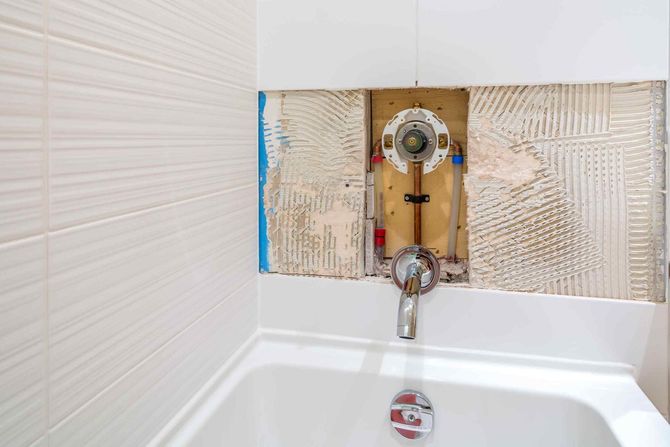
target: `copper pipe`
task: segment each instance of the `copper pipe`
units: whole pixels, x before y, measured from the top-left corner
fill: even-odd
[[[421,244],[421,227],[422,223],[421,216],[421,203],[414,203],[414,244],[419,245]],[[421,192],[422,163],[420,162],[418,163],[414,163],[414,173],[413,171],[414,179],[414,197],[420,197],[422,193]]]

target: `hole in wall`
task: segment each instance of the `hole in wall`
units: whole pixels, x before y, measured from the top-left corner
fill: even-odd
[[[437,113],[426,118],[426,122],[444,123],[448,127],[452,140],[460,144],[467,158],[467,125],[469,92],[464,89],[387,89],[370,92],[371,139],[370,148],[374,147],[375,142],[381,139],[384,128],[389,121],[398,119],[402,122],[401,111],[412,108],[416,102],[423,108]],[[432,172],[421,176],[421,193],[429,195],[431,199],[421,204],[421,244],[442,257],[441,262],[446,262],[448,243],[448,225],[450,214],[454,170],[451,157],[440,155],[441,164]],[[414,192],[413,163],[408,163],[408,173],[404,174],[395,170],[388,160],[384,158],[382,172],[384,197],[383,202],[385,235],[384,259],[388,265],[394,253],[402,247],[414,244],[414,204],[404,201],[405,194]],[[447,269],[447,273],[443,274],[443,280],[451,282],[467,282],[468,240],[466,230],[466,199],[462,186],[456,240],[456,257],[463,267]],[[411,159],[418,160],[418,155],[413,155]],[[463,171],[467,172],[467,161]]]

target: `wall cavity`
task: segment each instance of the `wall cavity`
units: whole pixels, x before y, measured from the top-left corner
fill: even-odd
[[[261,250],[266,250],[267,260],[266,270],[283,273],[357,277],[364,276],[364,253],[366,174],[368,147],[368,94],[363,91],[292,91],[288,92],[267,92],[261,118],[265,150],[261,154],[261,165],[266,171],[260,173],[262,180],[262,210],[267,222],[267,244],[261,244]]]
[[[468,200],[468,213],[471,285],[478,287],[602,297],[659,301],[664,300],[664,126],[663,122],[664,82],[646,82],[626,84],[559,85],[475,88],[471,89],[468,126],[469,168],[465,183]]]

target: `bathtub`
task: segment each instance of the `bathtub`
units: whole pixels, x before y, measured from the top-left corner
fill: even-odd
[[[516,335],[485,344],[489,349],[470,349],[488,336],[459,342],[443,330],[441,336],[432,319],[439,314],[437,307],[454,304],[453,294],[463,293],[473,311],[490,298],[490,292],[442,290],[445,302],[424,300],[416,342],[395,340],[393,313],[380,309],[366,318],[355,315],[337,324],[338,312],[352,312],[340,306],[349,304],[364,309],[388,301],[387,294],[396,295],[391,285],[374,285],[367,292],[358,296],[340,295],[344,303],[331,307],[315,295],[324,283],[309,283],[309,279],[271,279],[265,290],[272,290],[272,296],[264,298],[261,290],[261,327],[175,418],[152,443],[171,446],[670,446],[670,430],[665,420],[637,384],[636,367],[621,361],[605,361],[608,357],[589,359],[573,358],[589,352],[589,346],[574,348],[572,358],[556,355],[563,342],[558,341],[544,349],[545,356],[522,351],[543,345],[536,340],[528,340],[523,348],[507,346],[526,329],[510,329]],[[403,390],[421,391],[432,403],[435,417],[432,432],[424,440],[406,440],[390,424],[390,403],[397,393]],[[608,315],[616,321],[619,312],[644,312],[645,306],[616,310],[617,303],[595,301],[596,311],[615,304]],[[577,302],[569,305],[587,320],[600,312],[587,312],[588,304]],[[304,285],[306,301],[301,301],[301,293],[291,298],[283,293]],[[594,334],[596,345],[600,336],[607,338],[609,328],[599,328],[604,334]],[[361,282],[348,284],[360,292],[367,291]],[[522,303],[533,296],[510,295]],[[459,330],[459,337],[469,338],[468,330]],[[490,336],[496,337],[496,326],[489,326]],[[525,310],[532,313],[535,303],[529,302]],[[461,315],[466,320],[474,318],[471,313]],[[442,343],[426,344],[426,341],[442,340]],[[391,318],[387,325],[379,317]],[[469,329],[478,333],[482,326]],[[594,343],[593,337],[583,345]]]

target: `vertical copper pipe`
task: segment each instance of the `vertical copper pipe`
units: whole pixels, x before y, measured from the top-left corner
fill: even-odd
[[[421,218],[421,203],[414,203],[414,243],[420,246],[421,242],[421,227],[422,223]],[[413,163],[414,167],[414,196],[418,198],[421,194],[422,163],[420,162],[418,163]]]

